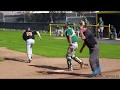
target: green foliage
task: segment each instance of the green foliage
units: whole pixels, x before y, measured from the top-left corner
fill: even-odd
[[[68,43],[66,38],[65,37],[59,38],[60,37],[55,37],[55,35],[49,36],[49,33],[41,33],[42,39],[43,40],[39,40],[38,36],[36,34],[35,39],[35,43],[33,47],[33,54],[49,57],[65,57],[68,46]],[[6,31],[0,30],[0,47],[5,47],[9,49],[18,51],[22,52],[26,52],[26,43],[22,38],[23,31]],[[119,44],[110,44],[102,43],[98,43],[100,51],[99,55],[101,59],[102,58],[115,58],[120,59],[120,48]],[[79,53],[80,48],[81,48],[83,42],[79,37],[79,47],[77,51],[76,50],[76,55],[81,58],[89,58],[89,49],[86,47],[84,48],[83,53]]]

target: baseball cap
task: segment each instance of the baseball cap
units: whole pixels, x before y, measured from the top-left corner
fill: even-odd
[[[71,22],[66,22],[66,25],[73,25],[73,23]]]

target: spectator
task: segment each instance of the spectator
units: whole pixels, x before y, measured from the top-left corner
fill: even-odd
[[[120,30],[118,33],[118,38],[120,38]]]
[[[59,27],[57,26],[55,31],[55,35],[58,36],[59,36],[58,29],[59,31]]]
[[[114,41],[117,37],[116,29],[113,24],[112,26],[111,24],[110,31],[110,39],[114,39]]]

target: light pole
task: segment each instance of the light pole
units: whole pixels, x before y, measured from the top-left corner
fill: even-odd
[[[25,11],[23,12],[24,16],[24,24],[26,22],[26,18],[25,14],[26,12]]]
[[[3,22],[5,22],[4,12],[3,15]]]

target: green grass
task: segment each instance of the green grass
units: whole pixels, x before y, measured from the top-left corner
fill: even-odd
[[[1,62],[5,60],[0,60],[0,62]]]
[[[59,39],[55,39],[57,38],[53,35],[51,36],[49,36],[49,33],[41,33],[42,39],[43,40],[39,40],[37,34],[35,37],[35,43],[33,47],[33,54],[49,57],[65,57],[68,45],[68,43],[65,37]],[[26,52],[26,44],[24,40],[23,41],[22,36],[23,32],[21,31],[6,31],[0,30],[0,47],[5,47],[9,49],[18,51],[22,52]],[[113,44],[99,43],[100,52],[99,54],[100,58],[115,58],[120,59],[120,45],[118,44]],[[89,56],[89,51],[87,47],[85,49],[84,47],[83,53],[79,53],[79,50],[81,46],[83,41],[80,38],[79,40],[79,47],[77,51],[76,50],[76,55],[82,58],[88,58]]]

